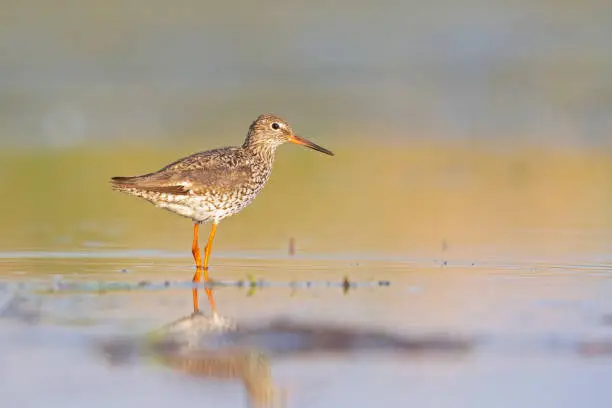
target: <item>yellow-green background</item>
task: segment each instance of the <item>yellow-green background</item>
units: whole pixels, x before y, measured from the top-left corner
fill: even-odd
[[[465,257],[523,253],[532,256],[602,253],[612,238],[612,108],[612,19],[608,2],[529,1],[285,2],[277,1],[225,3],[193,1],[51,2],[35,0],[18,2],[0,1],[0,250],[96,250],[110,248],[161,249],[189,253],[191,230],[189,221],[157,209],[143,201],[110,191],[109,177],[149,172],[191,152],[241,143],[250,122],[261,112],[274,112],[286,118],[300,134],[336,152],[332,158],[294,146],[281,146],[272,178],[260,197],[244,212],[223,222],[216,243],[218,250],[268,250],[285,252],[290,236],[295,238],[298,252],[377,253],[437,256],[443,252]]]

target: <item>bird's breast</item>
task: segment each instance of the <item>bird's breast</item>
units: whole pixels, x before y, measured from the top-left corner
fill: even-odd
[[[251,203],[263,188],[269,178],[269,174],[261,173],[259,177],[253,177],[247,182],[237,186],[230,190],[220,191],[212,190],[206,193],[203,197],[207,207],[209,207],[210,211],[215,213],[215,218],[221,219],[236,213],[243,209]]]

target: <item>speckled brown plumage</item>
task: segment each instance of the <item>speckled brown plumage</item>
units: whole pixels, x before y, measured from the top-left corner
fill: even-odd
[[[286,142],[302,145],[332,156],[332,152],[296,135],[288,123],[279,117],[271,114],[262,114],[252,123],[242,146],[221,148],[197,153],[178,160],[155,172],[133,177],[112,177],[112,189],[145,199],[157,206],[193,220],[195,224],[192,250],[197,269],[194,281],[198,282],[200,279],[199,270],[207,271],[209,255],[217,224],[223,219],[240,211],[250,204],[265,185],[270,176],[277,147]],[[203,269],[200,260],[198,241],[198,225],[204,222],[214,223],[206,249]],[[197,310],[197,292],[194,292],[194,310]],[[209,279],[205,271],[205,280]]]
[[[115,190],[143,198],[160,207],[189,218],[196,222],[211,222],[219,223],[222,219],[238,212],[247,206],[259,193],[267,181],[271,173],[276,149],[279,145],[296,137],[288,124],[277,116],[266,114],[259,116],[250,127],[244,144],[239,147],[226,147],[198,153],[178,160],[155,172],[133,177],[112,177],[112,185]],[[307,146],[331,155],[332,153],[312,143],[304,141]],[[273,124],[279,125],[279,129],[272,129]]]
[[[263,187],[270,176],[272,165],[272,158],[240,147],[228,147],[195,154],[182,159],[163,168],[157,172],[135,177],[113,177],[113,187],[120,191],[146,199],[156,205],[201,223],[211,221],[218,223],[224,218],[238,212],[251,202]]]

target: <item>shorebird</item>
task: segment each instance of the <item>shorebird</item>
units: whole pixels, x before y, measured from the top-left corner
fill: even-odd
[[[197,268],[192,282],[200,282],[203,271],[204,281],[209,281],[208,267],[211,250],[217,227],[221,220],[237,213],[249,205],[262,189],[270,177],[277,147],[287,142],[305,146],[333,157],[332,152],[314,143],[296,135],[290,125],[280,117],[270,114],[261,114],[250,126],[244,143],[238,147],[227,147],[196,153],[178,160],[154,172],[142,175],[129,177],[112,177],[112,189],[145,199],[156,206],[193,220],[193,231],[192,254]],[[202,265],[198,236],[200,223],[213,223],[204,252],[204,261]],[[193,288],[194,311],[199,311],[197,288]],[[214,312],[214,302],[209,289],[207,289],[210,305]]]

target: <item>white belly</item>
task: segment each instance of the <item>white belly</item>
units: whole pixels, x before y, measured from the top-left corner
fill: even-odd
[[[177,214],[201,223],[212,222],[218,223],[223,219],[240,211],[248,205],[254,197],[247,201],[241,201],[240,204],[230,204],[221,201],[206,199],[200,197],[190,196],[176,197],[175,200],[168,202],[159,202],[155,204],[160,208],[163,208]]]

